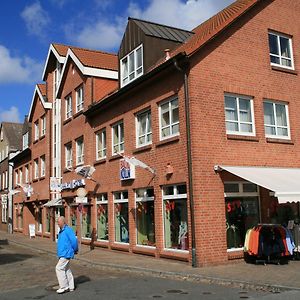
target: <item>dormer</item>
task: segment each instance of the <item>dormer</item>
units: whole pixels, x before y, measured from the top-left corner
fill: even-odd
[[[22,130],[22,150],[28,149],[31,143],[31,126],[29,122],[28,123],[28,118],[26,115],[25,117]]]
[[[165,52],[166,49],[173,50],[188,39],[194,33],[189,31],[155,23],[131,18],[129,18],[128,22],[120,47],[118,54],[119,62],[119,67],[120,77],[119,84],[121,88],[125,86],[139,77],[147,73],[152,66],[166,55]]]

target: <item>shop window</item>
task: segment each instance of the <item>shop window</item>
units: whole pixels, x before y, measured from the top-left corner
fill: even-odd
[[[82,206],[82,238],[91,238],[92,229],[91,222],[91,206],[89,205],[86,205]]]
[[[43,222],[42,213],[42,208],[38,208],[37,213],[37,231],[41,233],[42,231],[42,220]]]
[[[263,105],[264,107],[264,121],[265,133],[267,137],[284,138],[289,138],[290,134],[289,124],[288,119],[288,105],[284,103],[275,102],[269,101],[265,101]]]
[[[115,242],[128,243],[129,243],[129,233],[128,212],[128,192],[124,191],[125,192],[115,192],[114,195],[114,206],[115,238]]]
[[[293,62],[292,45],[292,39],[288,36],[272,32],[269,32],[268,36],[269,38],[270,57],[271,65],[292,69],[294,68]]]
[[[19,205],[19,229],[23,229],[23,217],[24,205]]]
[[[136,190],[136,215],[137,237],[137,245],[155,246],[155,229],[154,206],[154,191],[151,187],[151,189],[140,189]]]
[[[7,197],[6,195],[2,195],[1,197],[1,201],[2,215],[2,223],[6,223],[7,221]]]
[[[106,242],[109,238],[108,233],[108,202],[107,193],[106,193],[99,195],[97,198],[97,236],[98,240],[106,240]]]
[[[46,211],[46,224],[45,224],[46,226],[45,231],[48,233],[50,233],[50,227],[51,221],[50,208],[47,208]]]
[[[160,133],[160,140],[165,139],[170,137],[179,135],[179,115],[178,98],[176,98],[162,103],[159,107],[159,111]]]
[[[75,206],[71,206],[70,209],[70,225],[73,230],[76,235],[77,233],[77,207]]]
[[[163,198],[164,220],[164,238],[165,248],[168,249],[189,250],[188,224],[187,203],[186,185],[175,185],[173,186],[167,186],[163,188]],[[186,193],[181,193],[184,191]]]
[[[244,246],[245,235],[247,230],[258,224],[260,220],[259,213],[259,205],[258,190],[256,185],[252,183],[248,182],[232,182],[224,184],[225,196],[226,229],[227,243],[227,249],[238,249]]]

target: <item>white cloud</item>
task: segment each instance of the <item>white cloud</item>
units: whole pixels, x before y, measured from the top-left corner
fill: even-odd
[[[8,49],[0,44],[0,83],[32,83],[39,80],[41,76],[43,68],[42,62],[40,63],[31,58],[26,56],[22,57],[13,57]]]
[[[2,110],[0,107],[0,122],[14,122],[18,123],[20,122],[19,111],[17,107],[13,106],[11,108],[7,110]]]
[[[122,36],[124,32],[128,16],[151,21],[167,25],[181,28],[191,30],[235,0],[222,0],[217,1],[207,0],[156,0],[149,0],[148,5],[143,8],[134,0],[130,2],[126,11],[111,20],[107,20],[104,11],[109,3],[105,0],[99,8],[98,19],[93,22],[87,23],[85,19],[84,27],[79,28],[77,23],[69,24],[65,27],[67,37],[72,43],[76,43],[83,47],[90,47],[105,50],[116,50],[120,44]],[[95,0],[95,2],[101,3],[101,0]]]
[[[44,37],[45,35],[45,30],[47,30],[47,27],[50,23],[50,18],[48,14],[42,7],[39,1],[36,2],[26,7],[25,8],[21,13],[21,16],[25,22],[27,29],[28,30],[30,34],[35,35],[40,37]]]

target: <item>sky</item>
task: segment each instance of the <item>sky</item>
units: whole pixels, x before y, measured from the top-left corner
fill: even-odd
[[[133,17],[180,28],[191,30],[204,21],[234,1],[235,0],[5,0],[1,2],[0,23],[0,121],[17,122],[23,122],[24,116],[28,115],[35,85],[42,82],[42,75],[50,43],[59,43],[117,53],[127,22],[128,17]]]

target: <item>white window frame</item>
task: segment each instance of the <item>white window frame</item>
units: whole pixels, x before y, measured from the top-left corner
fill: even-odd
[[[82,85],[76,89],[76,113],[77,113],[83,110],[84,108],[84,100],[83,85]]]
[[[29,132],[25,132],[27,133],[23,134],[23,150],[27,149],[29,146]]]
[[[39,123],[38,119],[35,123],[34,121],[34,132],[35,130],[34,135],[35,140],[36,142],[39,138]]]
[[[105,128],[96,133],[96,160],[98,160],[106,158],[107,149],[106,136],[106,130]],[[100,149],[99,145],[100,139],[102,147]]]
[[[23,173],[22,169],[23,168],[19,169],[19,183],[22,184],[23,182]]]
[[[40,165],[41,169],[40,172],[41,170],[40,176],[43,177],[45,176],[45,155],[44,155],[40,157]]]
[[[289,140],[291,138],[290,131],[290,125],[289,116],[288,103],[278,101],[274,101],[266,99],[264,99],[263,104],[266,103],[270,103],[273,105],[273,109],[275,125],[265,124],[264,122],[264,127],[274,127],[275,129],[276,134],[274,135],[265,133],[265,136],[270,138],[287,139]],[[276,105],[284,105],[285,107],[286,118],[287,122],[287,126],[278,126],[277,123],[276,109]],[[278,128],[283,128],[287,129],[288,134],[287,136],[279,135],[277,134],[278,130]]]
[[[136,147],[141,147],[152,144],[152,130],[151,109],[146,109],[148,110],[145,110],[136,114]],[[139,131],[140,127],[140,123],[142,119],[145,115],[146,119],[146,130],[145,134],[141,134]],[[143,137],[145,138],[145,143],[141,143],[139,142],[140,138],[144,138]],[[147,141],[147,139],[150,135],[151,136],[151,140],[149,141]]]
[[[77,139],[76,140],[76,164],[77,166],[80,165],[84,164],[84,138],[83,136]],[[82,145],[81,153],[79,156],[79,150],[80,144]]]
[[[112,132],[112,155],[116,155],[119,153],[124,153],[125,145],[125,139],[124,122],[122,121],[120,121],[111,126]],[[115,144],[114,143],[114,134],[115,128],[117,129],[118,137],[119,142]],[[121,135],[122,129],[121,131],[121,126],[123,126],[123,134],[124,134],[123,138],[123,142],[121,142]],[[118,149],[119,150],[115,152],[114,148],[117,147]],[[123,146],[123,149],[120,148]]]
[[[2,216],[2,223],[7,223],[7,211],[8,203],[8,199],[7,195],[1,195],[1,200]],[[6,200],[5,202],[5,206],[4,204],[4,200]]]
[[[271,35],[276,36],[277,40],[277,43],[279,51],[279,55],[275,54],[272,54],[270,51],[270,44],[269,47],[269,54],[270,58],[272,56],[279,58],[280,62],[279,64],[271,62],[270,62],[272,66],[277,66],[283,68],[294,70],[293,48],[292,45],[292,39],[290,36],[276,32],[272,31],[269,31],[268,34],[268,39],[270,34]],[[290,58],[286,57],[283,57],[281,54],[281,50],[280,37],[282,37],[289,40],[289,45],[291,57]],[[283,63],[282,65],[282,59],[289,60],[291,61],[291,67],[287,66],[286,67]]]
[[[34,179],[38,179],[39,177],[39,164],[38,159],[35,159],[34,162]]]
[[[143,44],[141,44],[133,50],[121,59],[120,60],[120,70],[121,76],[120,83],[121,87],[123,87],[136,79],[144,74],[144,70],[143,63],[144,65],[143,58]],[[140,67],[138,69],[137,66],[137,54],[138,50],[141,50],[141,61],[142,63]],[[133,55],[134,55],[134,68],[132,72],[130,74],[129,72],[130,68],[129,63],[130,65],[130,56]],[[125,60],[127,60],[127,76],[124,80],[124,69],[123,65]],[[133,75],[133,78],[131,79],[130,80],[130,75]],[[141,70],[141,72],[137,72],[140,70]]]
[[[42,116],[41,121],[41,137],[45,136],[46,132],[46,116],[44,116],[46,115]]]
[[[178,121],[174,122],[173,119],[172,102],[176,100],[177,100],[178,106],[178,111],[179,109],[179,98],[177,97],[173,97],[173,98],[166,100],[160,103],[159,104],[159,128],[160,140],[163,140],[168,139],[175,136],[179,136],[180,134],[180,119],[178,115]],[[161,107],[167,103],[169,104],[169,108],[170,124],[167,125],[163,127],[162,124],[162,112]],[[162,132],[162,131],[167,128],[170,128],[170,135],[163,137]],[[173,133],[172,127],[176,125],[178,125],[178,131],[177,133]]]
[[[98,205],[102,205],[103,204],[107,205],[107,209],[109,209],[108,206],[108,194],[106,193],[102,193],[98,195],[97,194],[96,201],[96,208],[95,212],[96,214],[96,219],[97,221],[97,217]],[[106,242],[107,242],[108,244],[109,240],[98,239],[97,237],[98,242],[99,241]],[[97,229],[98,227],[98,222],[97,224]],[[98,231],[97,234],[98,236]],[[109,220],[108,221],[109,223]]]
[[[29,183],[29,165],[25,165],[25,183]]]
[[[65,168],[68,169],[72,168],[73,163],[73,159],[72,157],[73,153],[72,148],[72,143],[68,143],[66,144],[65,145]]]
[[[15,173],[15,185],[18,185],[19,183],[19,170],[16,170]],[[5,182],[3,182],[3,187],[5,184]]]
[[[224,104],[225,122],[226,134],[238,135],[249,136],[255,136],[256,134],[255,122],[254,111],[254,104],[253,97],[242,95],[226,93],[224,95]],[[232,97],[234,97],[237,102],[237,115],[238,119],[237,121],[229,120],[226,119],[226,111],[225,96]],[[250,102],[251,116],[251,122],[241,122],[240,119],[240,111],[239,106],[240,108],[239,102],[240,98],[251,101]],[[238,131],[233,131],[227,130],[226,122],[237,123],[238,125]],[[253,125],[252,126],[252,132],[242,132],[240,129],[241,124]]]
[[[65,99],[65,120],[66,120],[72,117],[72,96],[70,93]]]

